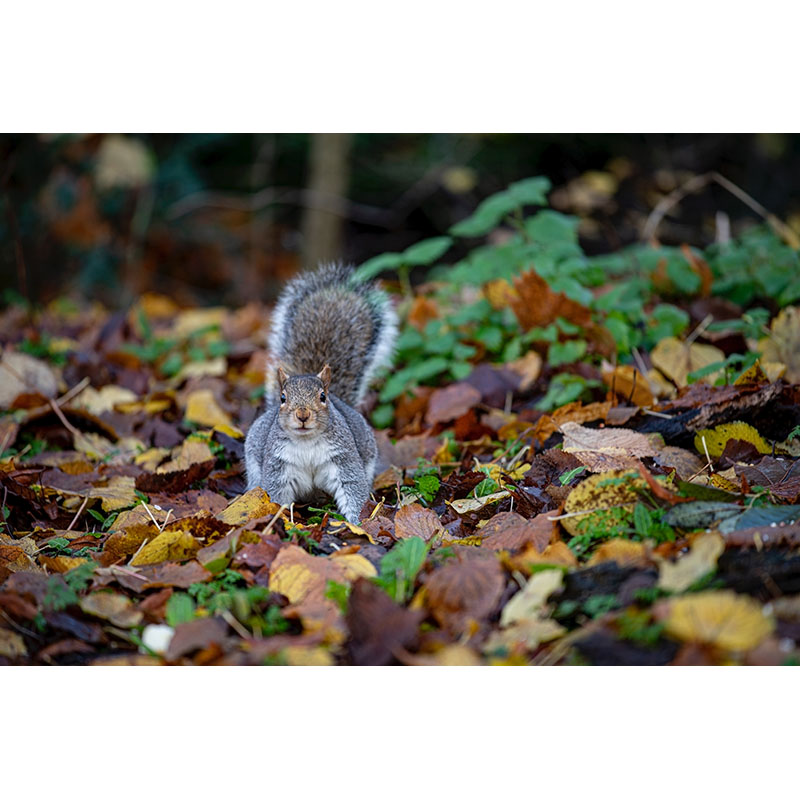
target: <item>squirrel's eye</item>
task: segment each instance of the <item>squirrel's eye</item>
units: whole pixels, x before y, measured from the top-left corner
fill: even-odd
[[[320,394],[320,400],[323,404],[324,403],[326,402],[326,395],[324,391],[323,390]]]
[[[287,403],[286,402],[286,397],[285,393],[281,393],[280,398],[280,402],[283,404]]]

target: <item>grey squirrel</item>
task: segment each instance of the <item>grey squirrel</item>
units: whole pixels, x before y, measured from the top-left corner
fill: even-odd
[[[397,318],[388,296],[373,284],[356,281],[352,267],[336,264],[324,264],[315,271],[298,275],[285,286],[273,313],[268,343],[272,364],[266,371],[266,411],[253,422],[245,441],[247,488],[263,487],[273,502],[284,504],[318,500],[323,493],[333,497],[340,512],[350,523],[358,523],[360,511],[371,491],[378,451],[371,426],[355,408],[362,402],[369,382],[378,367],[390,360],[397,335]]]

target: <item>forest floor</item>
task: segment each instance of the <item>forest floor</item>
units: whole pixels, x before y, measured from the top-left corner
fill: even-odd
[[[333,506],[280,508],[260,489],[244,492],[243,437],[261,406],[269,307],[180,308],[164,295],[145,295],[126,312],[64,299],[39,310],[12,304],[0,313],[0,501],[0,664],[23,664],[553,665],[800,664],[800,308],[775,305],[753,324],[743,307],[711,296],[717,273],[688,250],[677,254],[699,278],[694,290],[672,295],[677,311],[655,311],[637,328],[646,334],[626,364],[615,356],[622,329],[527,269],[507,279],[486,280],[466,298],[462,287],[450,292],[448,308],[434,281],[402,296],[403,330],[396,369],[367,403],[378,437],[381,465],[359,526],[343,522]],[[679,314],[686,314],[682,333],[650,325]],[[657,266],[653,280],[660,292],[676,274]],[[765,335],[760,343],[742,326],[744,320]],[[714,329],[710,321],[729,320],[729,330]],[[609,295],[608,283],[591,300]]]

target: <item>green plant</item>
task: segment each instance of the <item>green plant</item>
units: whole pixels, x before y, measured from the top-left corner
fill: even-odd
[[[346,613],[348,605],[351,588],[349,584],[343,584],[329,579],[326,584],[325,597],[334,601],[339,608],[342,614]]]
[[[439,490],[441,484],[437,467],[427,466],[424,459],[419,459],[417,469],[413,477],[413,486],[404,486],[400,488],[404,493],[414,495],[423,505],[428,506],[433,502]]]
[[[381,558],[379,575],[371,580],[386,591],[396,602],[403,604],[411,597],[416,577],[424,562],[428,552],[429,547],[423,540],[417,537],[410,537],[399,542],[387,553]]]
[[[617,617],[615,624],[621,638],[650,647],[655,646],[659,640],[665,627],[663,623],[653,622],[650,612],[632,607],[627,609]]]

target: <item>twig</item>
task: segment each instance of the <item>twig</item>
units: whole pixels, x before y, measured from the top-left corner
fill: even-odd
[[[89,500],[88,495],[84,500],[82,504],[73,518],[66,530],[68,531],[72,530],[76,523],[78,519],[84,510]]]
[[[232,614],[229,610],[224,610],[221,615],[224,620],[244,639],[252,639],[253,637],[252,633],[245,628]]]
[[[647,408],[640,408],[642,413],[665,419],[672,419],[673,415],[668,414],[661,412],[657,412]]]
[[[710,472],[713,473],[714,471],[707,446],[706,442],[705,435],[701,435],[701,439],[703,446],[704,451],[707,458],[707,464]]]
[[[713,171],[699,176],[695,176],[659,201],[648,217],[642,232],[641,238],[645,241],[650,241],[654,239],[658,227],[666,214],[686,196],[700,191],[713,181],[733,195],[766,221],[772,229],[787,245],[796,250],[800,248],[800,237],[788,226],[738,186],[720,174]]]
[[[54,400],[50,399],[48,401],[50,406],[59,418],[62,423],[65,427],[73,436],[78,437],[82,435],[80,431],[71,424],[67,419],[61,409]]]
[[[56,404],[60,406],[63,405],[82,391],[90,382],[90,378],[87,376],[59,398],[55,400]]]
[[[284,503],[280,508],[276,514],[274,514],[272,520],[267,524],[262,532],[261,531],[262,535],[267,535],[272,529],[274,527],[283,511],[289,507]]]

